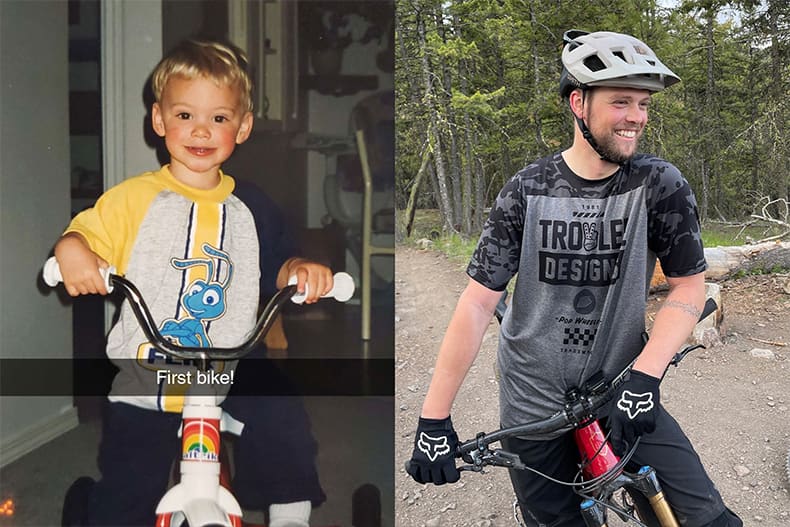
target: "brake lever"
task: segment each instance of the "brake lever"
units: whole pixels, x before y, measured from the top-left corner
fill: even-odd
[[[673,359],[670,361],[669,365],[677,367],[679,362],[684,359],[687,354],[697,349],[707,349],[704,345],[700,344],[696,344],[698,345],[689,346],[685,348],[681,351],[674,355]]]
[[[489,463],[496,466],[500,466],[513,469],[522,470],[526,468],[526,467],[517,454],[510,452],[504,451],[500,449],[497,449],[491,452],[493,460]]]
[[[460,466],[458,470],[465,470],[483,473],[484,466],[496,466],[522,470],[526,468],[518,455],[510,452],[499,449],[492,450],[486,449],[482,451],[474,451],[464,455],[463,458],[469,464]]]

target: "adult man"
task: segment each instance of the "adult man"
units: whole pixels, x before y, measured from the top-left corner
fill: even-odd
[[[461,296],[441,346],[433,378],[422,409],[409,472],[417,482],[457,482],[453,453],[457,439],[449,415],[453,400],[478,351],[484,331],[509,280],[518,273],[513,296],[502,322],[499,349],[501,423],[504,427],[544,418],[560,409],[566,392],[601,372],[609,380],[635,359],[629,379],[620,386],[615,402],[605,410],[615,450],[622,454],[641,438],[632,463],[656,467],[666,494],[683,526],[742,526],[741,521],[726,508],[681,428],[659,403],[659,382],[670,359],[691,333],[704,304],[704,258],[694,196],[677,168],[660,158],[635,153],[645,126],[651,95],[681,80],[644,43],[631,36],[615,33],[570,31],[566,33],[560,91],[575,117],[574,140],[570,148],[538,160],[522,170],[504,186],[492,210],[467,271],[471,280]],[[526,525],[584,526],[579,513],[580,498],[567,488],[527,471],[511,471],[511,477]],[[572,435],[565,432],[506,441],[505,449],[518,453],[527,465],[560,480],[569,481],[576,475],[578,457]],[[646,294],[657,256],[671,288],[655,320],[650,341],[642,347]],[[650,402],[636,415],[627,411],[631,395]]]

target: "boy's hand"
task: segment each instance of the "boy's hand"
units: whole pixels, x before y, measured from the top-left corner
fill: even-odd
[[[80,295],[95,294],[107,295],[106,287],[105,280],[99,271],[100,268],[105,269],[110,266],[107,262],[93,252],[81,236],[75,233],[68,233],[59,240],[55,247],[55,255],[59,265],[65,288],[69,295],[76,297]]]
[[[279,272],[277,283],[278,288],[284,287],[291,276],[297,276],[297,292],[301,294],[305,292],[306,285],[308,295],[305,299],[305,303],[309,304],[314,303],[331,290],[333,286],[333,273],[329,268],[322,264],[301,258],[291,258],[284,263]]]

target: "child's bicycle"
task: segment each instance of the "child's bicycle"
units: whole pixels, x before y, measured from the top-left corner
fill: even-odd
[[[612,510],[624,521],[632,521],[639,525],[651,527],[678,527],[679,523],[663,493],[655,469],[644,465],[635,474],[624,470],[639,444],[639,439],[621,459],[615,454],[596,416],[596,411],[610,401],[630,370],[630,365],[608,383],[602,377],[590,379],[583,387],[568,392],[563,409],[546,419],[486,433],[480,433],[474,438],[458,445],[455,455],[469,464],[458,467],[459,471],[471,471],[482,472],[485,466],[498,466],[518,470],[533,470],[522,462],[518,455],[501,449],[492,449],[491,444],[510,437],[528,437],[532,435],[550,433],[572,425],[581,460],[580,470],[574,481],[568,483],[583,499],[579,509],[587,527],[606,527],[607,510]],[[615,504],[615,494],[621,489],[646,498],[645,503],[627,502],[624,495],[622,504]],[[675,366],[691,351],[705,346],[697,345],[687,347],[675,355],[670,364]],[[714,300],[707,299],[700,321],[718,309]],[[520,520],[517,500],[513,506],[513,514],[517,524],[523,526]],[[500,303],[498,318],[502,313]]]
[[[180,482],[168,490],[156,508],[156,527],[179,527],[186,521],[190,527],[242,527],[242,511],[238,503],[226,486],[227,475],[221,474],[220,457],[220,444],[221,432],[240,433],[242,424],[235,420],[218,406],[215,395],[196,395],[188,392],[184,399],[181,430],[182,444],[180,467]],[[103,273],[108,292],[116,288],[120,290],[132,309],[141,328],[152,346],[169,357],[192,362],[199,372],[209,372],[212,360],[231,361],[240,359],[257,347],[271,327],[283,307],[290,301],[302,303],[307,295],[297,293],[295,276],[289,281],[289,285],[277,292],[262,311],[254,328],[245,342],[234,348],[207,348],[176,345],[162,336],[141,294],[132,282],[118,275],[111,268]],[[65,499],[62,521],[63,526],[83,525],[92,479],[84,477],[73,483]],[[334,277],[334,287],[323,297],[332,297],[343,302],[351,298],[354,291],[354,281],[347,273],[337,273]],[[62,279],[57,263],[53,257],[46,262],[43,271],[44,282],[54,288]]]

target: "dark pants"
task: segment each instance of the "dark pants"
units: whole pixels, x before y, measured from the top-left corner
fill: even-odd
[[[678,424],[663,408],[659,407],[655,432],[642,437],[640,444],[627,469],[633,473],[645,464],[655,468],[665,495],[671,505],[680,524],[688,527],[721,526],[737,527],[742,525],[739,519],[725,508],[719,493],[707,475],[698,456]],[[529,471],[511,470],[510,475],[526,526],[565,527],[585,527],[578,509],[582,499],[568,487],[550,481]],[[558,480],[572,482],[578,471],[579,453],[571,432],[556,439],[547,441],[532,441],[515,438],[503,440],[505,450],[518,453],[525,464]],[[721,523],[721,517],[731,519]]]
[[[89,503],[89,524],[97,526],[149,526],[154,524],[156,506],[166,491],[174,460],[180,456],[180,439],[177,434],[181,420],[181,414],[156,412],[121,403],[106,403],[102,438],[98,460],[101,478],[94,487]],[[233,441],[235,474],[232,482],[233,492],[242,507],[253,510],[266,510],[270,504],[310,500],[316,506],[324,501],[325,497],[319,483],[315,466],[316,446],[311,434],[309,421],[300,399],[293,397],[236,396],[228,398],[222,405],[233,417],[245,423],[243,433]]]

